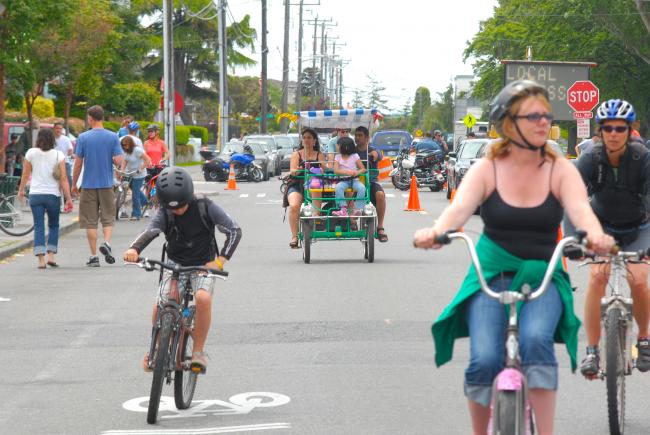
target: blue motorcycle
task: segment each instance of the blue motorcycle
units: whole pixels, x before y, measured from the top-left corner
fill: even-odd
[[[233,165],[236,181],[246,181],[259,182],[263,180],[264,176],[262,169],[255,161],[255,156],[251,154],[238,152],[233,153],[228,156],[217,157],[215,153],[211,151],[203,151],[199,152],[206,161],[203,165],[203,173],[206,181],[227,181],[229,176],[230,166]]]

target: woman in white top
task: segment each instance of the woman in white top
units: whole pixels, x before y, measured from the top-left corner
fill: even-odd
[[[45,269],[47,265],[53,267],[58,267],[54,257],[57,252],[59,231],[60,199],[61,191],[63,191],[66,201],[65,206],[66,210],[72,210],[72,203],[65,165],[65,158],[62,152],[55,149],[55,136],[53,130],[44,128],[39,130],[36,142],[36,147],[28,150],[24,157],[23,170],[18,195],[19,200],[24,200],[26,183],[30,183],[29,201],[34,221],[34,253],[38,259],[38,268]],[[45,216],[46,212],[48,217],[48,225],[49,229],[47,243],[45,237]],[[48,257],[46,262],[45,256],[46,252]],[[58,172],[58,179],[54,176]],[[57,166],[58,171],[54,171]]]

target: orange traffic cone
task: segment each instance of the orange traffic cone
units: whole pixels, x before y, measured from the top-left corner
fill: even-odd
[[[230,169],[229,174],[227,186],[226,185],[225,190],[239,190],[236,184],[234,169],[234,165],[230,165]]]
[[[409,197],[408,201],[407,206],[403,211],[421,211],[423,210],[420,206],[416,177],[413,175],[411,179]]]
[[[454,199],[456,191],[456,189],[452,189],[451,193],[450,194],[450,198],[449,202],[452,203]]]

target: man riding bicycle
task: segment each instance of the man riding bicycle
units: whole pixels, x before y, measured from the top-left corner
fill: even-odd
[[[600,129],[601,142],[581,154],[576,164],[588,189],[592,208],[604,227],[605,232],[615,237],[624,251],[646,250],[650,245],[650,152],[641,144],[630,141],[631,124],[637,118],[633,106],[624,100],[615,99],[604,102],[596,111],[596,120]],[[584,319],[588,341],[587,354],[580,366],[581,374],[592,379],[598,374],[600,363],[598,344],[600,337],[600,302],[609,279],[609,265],[591,265]],[[638,351],[637,368],[643,372],[650,370],[650,347],[648,335],[648,324],[650,316],[650,300],[647,283],[649,269],[646,264],[629,264],[627,277],[633,300],[633,313],[639,328],[637,345]]]
[[[161,206],[144,232],[140,234],[123,255],[125,262],[136,262],[143,249],[162,232],[167,240],[166,251],[170,260],[182,266],[199,266],[204,265],[209,268],[222,269],[225,262],[231,258],[241,238],[242,232],[236,222],[219,206],[207,198],[195,198],[191,176],[183,169],[178,167],[168,167],[161,172],[156,185],[156,190]],[[193,272],[190,277],[195,299],[196,310],[194,338],[191,364],[203,373],[207,366],[207,355],[204,351],[204,346],[210,326],[212,295],[214,288],[214,278]],[[215,227],[227,236],[223,250],[219,252],[214,235]],[[143,364],[145,371],[150,371],[151,366],[148,353]],[[170,293],[175,294],[178,282],[168,283]],[[155,322],[157,306],[154,306],[153,318]],[[181,285],[186,281],[181,278]]]

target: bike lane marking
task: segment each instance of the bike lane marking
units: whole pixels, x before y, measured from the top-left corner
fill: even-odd
[[[179,434],[206,435],[224,433],[246,432],[251,431],[286,429],[291,429],[291,423],[268,423],[266,424],[245,425],[237,426],[230,426],[188,429],[176,429],[144,430],[114,430],[102,431],[100,435],[126,435],[130,434],[137,435],[170,435]]]
[[[249,196],[249,194],[245,193],[243,193],[238,196],[241,198],[248,198]]]
[[[259,193],[255,196],[258,198],[262,198],[266,196],[266,193]]]
[[[0,302],[8,302],[12,300],[9,298],[0,297]]]

